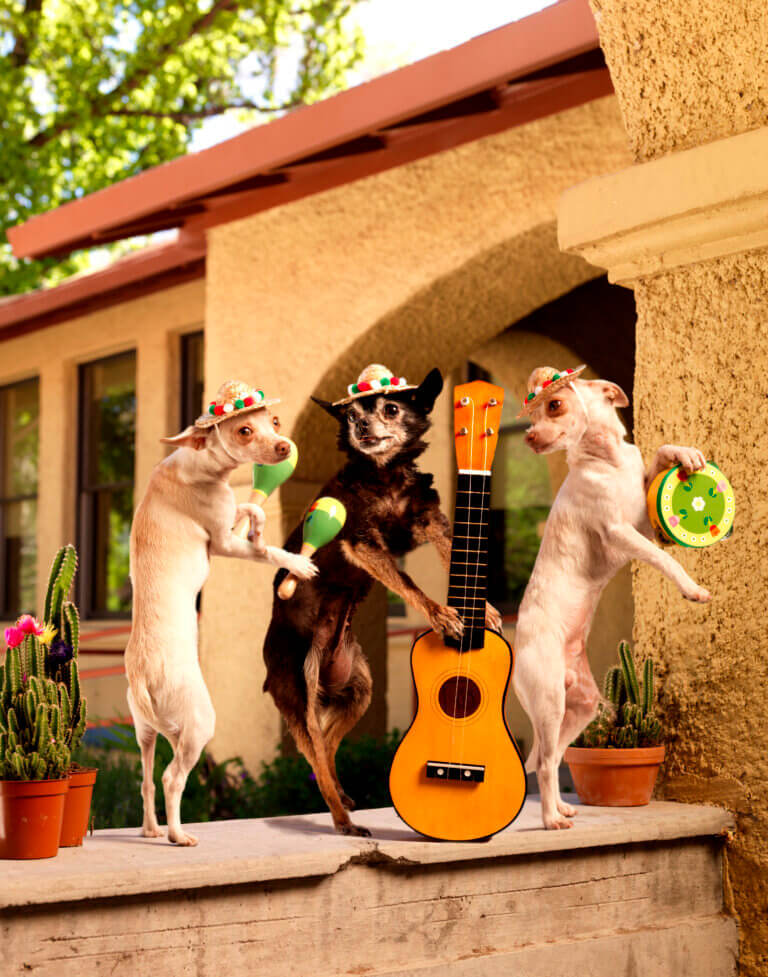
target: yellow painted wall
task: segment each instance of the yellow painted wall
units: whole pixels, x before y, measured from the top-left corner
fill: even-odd
[[[37,538],[37,607],[42,608],[48,569],[58,546],[75,540],[77,468],[77,377],[79,364],[129,350],[137,350],[137,377],[136,500],[140,498],[154,465],[165,455],[167,449],[159,443],[159,438],[176,430],[179,418],[179,334],[201,328],[204,314],[204,283],[202,279],[106,308],[2,343],[0,347],[0,385],[33,376],[40,377],[40,466]],[[99,714],[111,712],[126,715],[125,679],[86,680],[85,692],[99,702]],[[99,646],[124,647],[124,635],[108,640],[99,639]],[[116,623],[84,622],[84,633]],[[105,689],[95,683],[106,681],[111,693],[105,698]],[[86,657],[82,667],[93,667],[93,662]],[[122,658],[114,656],[110,664],[122,663]]]
[[[411,380],[420,378],[435,364],[448,373],[464,362],[470,352],[531,311],[596,274],[583,260],[559,254],[555,233],[555,205],[561,189],[610,165],[623,166],[630,160],[614,98],[606,99],[211,230],[208,241],[206,312],[206,375],[209,394],[227,376],[243,376],[284,401],[279,410],[285,428],[298,441],[301,459],[292,485],[267,503],[267,536],[275,544],[283,539],[283,498],[295,519],[315,486],[338,466],[332,423],[308,400],[310,393],[334,400],[367,362],[379,361]],[[260,690],[265,675],[260,652],[271,609],[271,573],[260,565],[247,568],[215,558],[203,605],[202,664],[219,714],[214,749],[219,757],[239,753],[252,768],[273,754],[280,732],[278,715]],[[247,494],[248,472],[240,471],[233,478],[242,497]]]

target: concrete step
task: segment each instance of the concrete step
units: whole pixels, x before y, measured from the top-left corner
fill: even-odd
[[[370,840],[336,836],[326,815],[203,824],[191,828],[201,841],[197,848],[177,849],[161,839],[141,839],[134,830],[99,831],[80,849],[62,850],[54,860],[0,863],[1,975],[35,974],[41,977],[126,977],[252,975],[266,977],[336,977],[343,974],[428,977],[542,977],[647,975],[717,977],[734,974],[737,949],[736,924],[723,914],[721,849],[732,819],[722,809],[659,802],[637,809],[580,808],[573,830],[556,832],[541,831],[538,801],[530,798],[515,824],[486,843],[456,844],[424,841],[407,829],[390,809],[358,812],[354,819],[374,832]]]

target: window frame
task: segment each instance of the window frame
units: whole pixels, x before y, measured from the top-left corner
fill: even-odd
[[[37,388],[38,414],[38,425],[40,416],[40,378],[38,374],[24,379],[0,385],[0,619],[5,620],[15,619],[19,614],[28,611],[35,613],[36,607],[13,610],[5,605],[7,583],[5,571],[6,563],[6,537],[5,533],[6,507],[13,504],[26,501],[39,501],[39,429],[38,432],[38,454],[37,491],[33,493],[25,493],[7,497],[3,495],[5,448],[5,425],[2,421],[6,391],[33,383]],[[37,532],[37,517],[35,518],[35,532]],[[37,567],[36,569],[36,586],[37,584]]]
[[[110,361],[131,357],[138,368],[138,354],[135,347],[118,353],[89,360],[78,365],[77,382],[77,442],[76,537],[80,556],[77,591],[80,614],[84,620],[130,620],[132,611],[111,611],[107,608],[96,607],[93,598],[93,568],[95,560],[95,540],[93,520],[93,498],[100,492],[129,488],[135,489],[135,442],[134,447],[134,478],[129,481],[121,481],[90,486],[85,484],[93,447],[88,443],[86,418],[92,389],[91,368]],[[135,380],[135,394],[137,398],[137,384]],[[138,416],[138,402],[135,410]]]
[[[200,401],[195,407],[193,400],[193,395],[195,379],[192,375],[190,351],[190,347],[193,341],[202,340],[204,353],[205,331],[202,327],[180,334],[179,356],[180,392],[179,407],[180,429],[182,430],[193,423],[202,414],[202,390]],[[202,379],[204,387],[204,375]]]

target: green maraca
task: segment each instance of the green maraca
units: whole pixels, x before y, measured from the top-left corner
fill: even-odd
[[[346,520],[346,509],[340,501],[331,497],[321,497],[314,502],[306,515],[303,526],[303,541],[300,553],[310,558],[318,548],[327,544],[339,534]],[[294,595],[298,580],[293,574],[288,574],[281,583],[277,592],[280,599],[288,599]]]
[[[252,490],[249,502],[260,505],[281,485],[292,475],[296,467],[298,459],[298,452],[296,444],[290,439],[286,438],[290,445],[290,454],[282,461],[275,464],[253,464],[253,473]],[[240,537],[246,538],[251,522],[246,518],[236,527],[235,531]]]

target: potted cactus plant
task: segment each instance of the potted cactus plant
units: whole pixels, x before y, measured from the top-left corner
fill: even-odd
[[[86,726],[86,701],[81,694],[78,666],[80,623],[77,607],[69,598],[78,565],[76,548],[70,544],[59,549],[51,566],[44,607],[44,622],[57,634],[50,643],[46,660],[46,667],[49,677],[65,687],[70,699],[66,735],[69,748],[73,754],[81,742]],[[70,787],[66,799],[60,845],[66,847],[82,845],[88,826],[93,789],[97,774],[97,768],[83,768],[74,762],[70,767]]]
[[[52,682],[62,700],[62,738],[69,752],[73,754],[81,742],[86,726],[86,700],[81,696],[78,661],[80,627],[77,607],[68,599],[78,564],[76,549],[70,544],[59,549],[52,563],[46,593],[42,623],[30,615],[22,615],[13,627],[6,629],[5,636],[9,650],[20,647],[23,657],[37,665],[42,662],[40,674]],[[71,762],[68,769],[69,787],[66,797],[60,843],[62,847],[81,846],[87,830],[93,789],[97,773],[96,768],[82,768]]]
[[[654,711],[654,666],[650,657],[644,661],[642,685],[638,680],[633,657],[626,641],[619,644],[619,664],[608,671],[604,685],[604,700],[598,708],[598,714],[566,751],[565,759],[569,766],[576,790],[583,803],[604,806],[641,806],[649,803],[665,753],[662,726]]]
[[[43,858],[55,856],[58,850],[65,800],[69,785],[68,770],[72,756],[64,737],[69,705],[67,690],[44,675],[44,653],[41,645],[25,639],[22,647],[9,648],[6,654],[0,693],[0,858]]]

